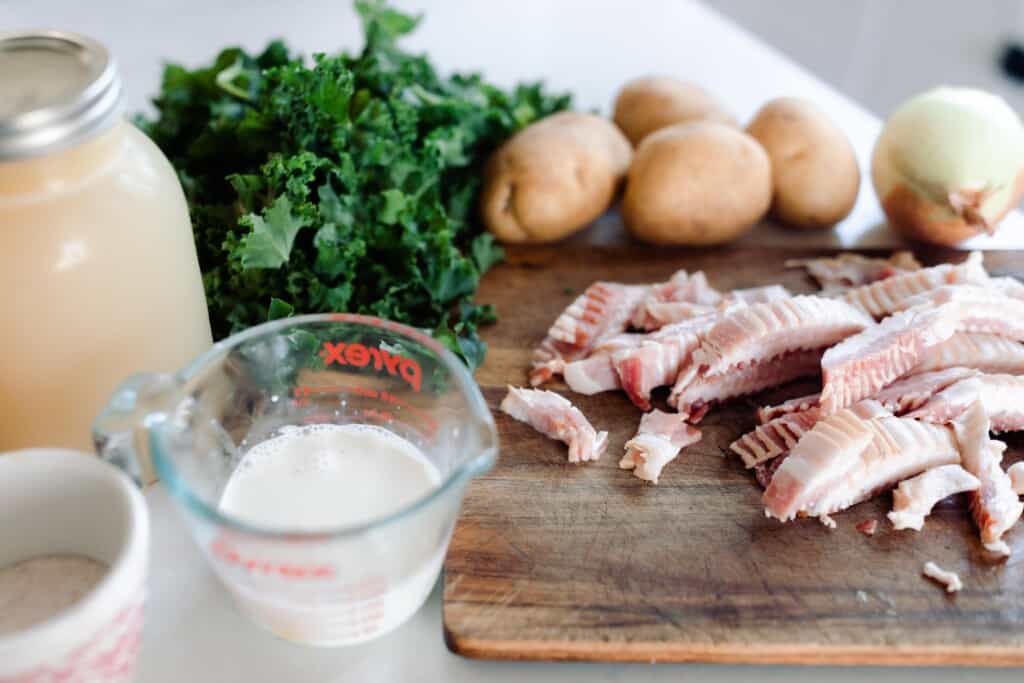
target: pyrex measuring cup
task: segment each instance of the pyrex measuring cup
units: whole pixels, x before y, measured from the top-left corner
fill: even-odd
[[[243,612],[280,637],[314,646],[349,644],[373,638],[395,628],[419,608],[436,580],[468,480],[492,467],[498,444],[493,419],[464,364],[430,337],[409,327],[377,319],[352,315],[311,315],[267,323],[223,341],[176,375],[138,375],[124,382],[95,423],[94,436],[102,456],[141,478],[150,462],[183,513],[199,546]],[[386,517],[355,526],[320,532],[284,531],[261,528],[222,512],[217,506],[227,483],[248,448],[298,424],[368,424],[389,430],[416,445],[441,473],[439,487]]]

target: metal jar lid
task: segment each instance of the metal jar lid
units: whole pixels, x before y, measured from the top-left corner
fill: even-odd
[[[118,120],[120,115],[121,85],[114,60],[101,44],[84,36],[56,31],[35,31],[16,33],[0,33],[0,161],[18,159],[45,154],[72,146],[102,131]]]

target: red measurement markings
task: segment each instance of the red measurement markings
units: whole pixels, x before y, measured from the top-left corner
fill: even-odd
[[[223,537],[218,537],[212,544],[210,550],[214,557],[228,564],[233,565],[246,569],[249,573],[298,580],[330,580],[336,578],[336,572],[333,566],[325,564],[301,564],[268,560],[250,556],[235,547]]]

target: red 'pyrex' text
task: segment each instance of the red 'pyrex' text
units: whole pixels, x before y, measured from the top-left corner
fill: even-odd
[[[409,384],[415,392],[419,392],[421,387],[422,373],[418,362],[398,354],[393,354],[385,350],[376,348],[369,348],[362,344],[341,342],[333,343],[325,341],[321,355],[326,366],[334,364],[346,366],[365,367],[372,362],[374,369],[383,370],[393,376],[399,376]]]

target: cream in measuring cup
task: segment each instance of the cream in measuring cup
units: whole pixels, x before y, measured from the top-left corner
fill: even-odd
[[[467,482],[493,465],[497,447],[494,421],[465,365],[430,337],[414,329],[378,319],[347,315],[312,315],[271,322],[227,339],[174,376],[138,376],[125,383],[96,422],[94,433],[102,456],[138,474],[137,456],[148,457],[189,524],[195,540],[241,610],[259,624],[287,640],[312,645],[352,644],[382,635],[407,620],[426,599],[438,575]]]
[[[220,501],[220,510],[247,522],[271,529],[320,531],[373,521],[412,503],[439,485],[441,478],[437,468],[409,441],[378,427],[357,424],[341,425],[323,424],[281,428],[279,435],[257,444],[248,451],[228,481]]]
[[[246,453],[228,481],[220,501],[220,510],[241,520],[267,529],[322,531],[371,522],[397,511],[423,497],[441,484],[440,472],[414,444],[382,428],[357,424],[342,425],[318,424],[280,428],[278,435],[257,444]],[[441,557],[428,556],[409,579],[387,586],[363,612],[367,614],[408,615],[417,609],[433,584]],[[330,639],[330,625],[321,634],[302,624],[306,639]],[[379,623],[378,630],[388,631],[400,624],[402,619],[392,617],[392,623]],[[286,632],[291,629],[289,616],[277,628]],[[349,603],[343,602],[338,618],[345,619]],[[250,609],[259,611],[259,604],[253,604]]]

